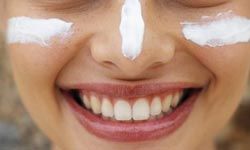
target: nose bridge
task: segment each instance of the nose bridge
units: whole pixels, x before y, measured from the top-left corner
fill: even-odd
[[[124,55],[123,48],[123,40],[121,32],[122,18],[122,9],[125,7],[121,7],[119,12],[117,11],[121,17],[118,23],[111,23],[112,25],[103,28],[103,32],[96,34],[95,39],[96,40],[92,40],[91,46],[92,56],[98,63],[103,64],[108,64],[109,66],[113,66],[123,73],[131,77],[135,77],[143,73],[148,70],[148,68],[158,65],[162,65],[165,64],[171,60],[174,54],[175,46],[173,41],[165,34],[159,32],[159,30],[153,29],[158,27],[156,26],[147,26],[148,22],[145,21],[152,21],[152,19],[147,19],[148,12],[145,14],[146,7],[142,6],[141,9],[143,16],[145,27],[143,35],[143,40],[141,46],[141,53],[134,59],[130,59]],[[134,25],[126,24],[130,27],[135,27],[132,31],[136,31],[136,27],[138,26]],[[127,51],[134,51],[128,48]],[[152,13],[148,15],[152,18]],[[127,0],[131,3],[133,0]],[[139,37],[133,37],[132,40],[135,38]],[[130,44],[131,40],[127,43]],[[136,1],[140,2],[139,0],[135,0]],[[143,3],[140,4],[143,5]]]
[[[141,53],[143,40],[144,37],[145,25],[142,13],[142,8],[140,0],[125,0],[125,1],[122,7],[121,14],[121,20],[120,27],[119,27],[122,40],[122,51],[124,56],[132,60],[133,60]]]

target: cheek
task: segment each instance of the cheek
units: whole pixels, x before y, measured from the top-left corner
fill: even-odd
[[[199,109],[199,118],[204,118],[199,122],[202,122],[202,129],[206,128],[210,132],[215,131],[219,131],[228,121],[237,108],[243,95],[245,88],[247,82],[250,64],[250,59],[249,61],[250,54],[249,50],[250,46],[246,44],[241,45],[227,46],[226,47],[213,49],[209,48],[197,49],[193,48],[193,54],[196,56],[206,69],[207,69],[213,74],[213,78],[211,79],[210,84],[204,95],[203,101],[200,101],[198,109]],[[216,125],[214,124],[216,121]]]
[[[197,57],[204,66],[213,73],[215,79],[219,81],[223,81],[231,83],[233,82],[237,82],[241,80],[246,80],[246,77],[249,72],[250,66],[250,53],[249,48],[250,50],[250,44],[237,44],[239,45],[226,46],[219,48],[206,48],[194,50],[195,55],[197,55]]]
[[[239,45],[227,46],[222,48],[210,49],[204,49],[198,53],[200,59],[204,61],[201,62],[213,73],[214,78],[212,79],[210,88],[208,93],[210,93],[209,100],[205,103],[207,113],[205,114],[210,114],[214,116],[212,122],[222,122],[226,120],[230,117],[237,107],[242,97],[246,87],[248,76],[250,69],[250,50],[249,52],[250,44],[241,44]]]
[[[8,47],[10,58],[12,64],[12,68],[17,85],[22,98],[26,102],[27,102],[31,109],[36,109],[39,104],[48,101],[40,99],[45,99],[51,94],[54,89],[54,81],[61,65],[62,61],[55,51],[50,50],[41,48],[42,47],[27,45],[12,45]],[[45,106],[48,104],[44,105]]]
[[[249,44],[244,44],[240,45],[237,45],[225,47],[218,49],[211,50],[204,52],[203,57],[207,57],[206,64],[213,74],[214,78],[211,82],[213,88],[212,93],[217,97],[218,97],[216,102],[214,102],[214,98],[211,99],[211,106],[216,107],[225,113],[225,115],[233,112],[237,108],[238,104],[242,98],[244,92],[247,84],[248,77],[250,66],[250,62],[249,58],[250,54],[249,50],[250,46]]]
[[[57,47],[52,47],[49,49],[42,48],[38,46],[24,45],[12,45],[8,47],[10,59],[12,64],[14,75],[20,95],[25,106],[32,117],[39,126],[49,135],[56,136],[56,132],[63,128],[59,125],[61,125],[61,118],[60,107],[58,103],[56,95],[55,80],[60,70],[65,64],[71,55],[70,56],[71,52],[65,49]]]
[[[69,50],[68,52],[66,48],[58,47],[54,46],[49,48],[43,48],[39,46],[30,45],[26,45],[16,44],[17,45],[12,45],[8,47],[11,63],[12,61],[13,70],[17,77],[19,77],[29,82],[39,82],[44,81],[46,85],[51,84],[55,80],[56,76],[60,70],[66,62],[69,56],[70,51]],[[31,81],[30,79],[35,79]]]

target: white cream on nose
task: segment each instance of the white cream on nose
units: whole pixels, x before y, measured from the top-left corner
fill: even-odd
[[[185,38],[201,46],[219,47],[222,46],[235,44],[240,43],[245,43],[250,41],[250,21],[248,18],[232,14],[232,11],[228,11],[230,12],[220,13],[214,17],[208,16],[203,16],[200,22],[182,22],[183,28],[182,32]]]
[[[51,40],[53,37],[66,38],[70,35],[72,34],[71,29],[73,23],[67,22],[64,21],[56,18],[46,19],[38,19],[27,17],[22,17],[15,17],[11,18],[8,20],[7,41],[9,44],[18,43],[24,44],[27,43],[33,43],[38,44],[42,46],[47,46],[50,44]]]
[[[144,30],[145,26],[144,21],[142,15],[142,10],[141,5],[139,0],[125,0],[124,5],[122,6],[120,27],[119,27],[122,39],[122,52],[124,56],[132,60],[134,60],[140,54],[142,50],[142,46],[144,35]]]

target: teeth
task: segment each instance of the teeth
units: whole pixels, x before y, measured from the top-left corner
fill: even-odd
[[[120,121],[124,120],[125,121],[131,120],[132,116],[130,104],[124,100],[118,100],[115,105],[114,108],[114,115],[116,120],[120,120]]]
[[[181,97],[182,94],[179,92],[178,92],[174,94],[171,104],[172,107],[175,107],[179,104]]]
[[[156,116],[160,114],[162,110],[161,101],[160,97],[154,97],[151,103],[150,112],[151,116]]]
[[[83,102],[87,109],[90,109],[91,108],[89,100],[87,96],[85,95],[83,95],[82,98]]]
[[[134,104],[133,107],[133,120],[146,120],[150,117],[149,113],[150,113],[149,105],[147,99],[143,98],[138,99]]]
[[[114,114],[114,112],[112,104],[107,98],[104,98],[102,102],[102,104],[101,111],[103,116],[112,118]]]
[[[161,112],[160,114],[155,117],[159,119],[161,118],[165,115]]]
[[[92,95],[90,98],[91,105],[92,111],[96,114],[101,114],[101,103],[99,99],[95,96]]]
[[[173,98],[173,96],[171,95],[167,95],[169,96],[166,96],[162,102],[162,111],[164,112],[168,112],[170,108],[171,102]]]
[[[150,104],[149,103],[150,100],[146,99],[148,98],[137,98],[132,106],[127,100],[123,99],[118,99],[113,102],[111,100],[104,96],[101,100],[94,94],[89,96],[90,95],[81,94],[81,97],[83,102],[87,109],[92,109],[93,113],[96,114],[102,114],[102,118],[110,120],[126,121],[130,121],[134,120],[136,121],[158,119],[169,113],[173,110],[173,108],[177,107],[183,94],[183,92],[178,92],[171,94],[164,97],[163,99],[159,96],[154,96]],[[114,105],[112,104],[115,103]]]

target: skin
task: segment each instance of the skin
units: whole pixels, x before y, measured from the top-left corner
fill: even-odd
[[[245,89],[250,68],[250,45],[245,43],[217,48],[200,47],[184,39],[181,33],[181,27],[179,23],[187,20],[196,21],[203,15],[213,15],[230,10],[242,16],[250,17],[249,0],[214,0],[209,2],[202,0],[171,1],[167,0],[141,0],[146,28],[142,53],[135,61],[131,61],[123,56],[121,52],[121,40],[118,28],[120,21],[120,11],[123,1],[72,1],[58,2],[23,0],[8,0],[8,17],[19,16],[26,16],[40,18],[57,17],[74,23],[74,33],[70,40],[62,42],[54,38],[51,47],[43,47],[33,44],[14,44],[7,46],[13,68],[14,75],[23,103],[36,123],[58,148],[55,149],[68,150],[74,149],[95,150],[124,150],[128,149],[145,150],[163,150],[167,148],[173,150],[198,150],[203,149],[212,150],[214,138],[218,132],[228,121],[236,109]],[[130,84],[160,82],[183,82],[203,83],[206,87],[197,101],[191,114],[183,126],[169,136],[156,140],[150,141],[129,143],[113,142],[98,138],[88,133],[78,122],[66,106],[58,90],[58,86],[62,84],[96,82]]]

